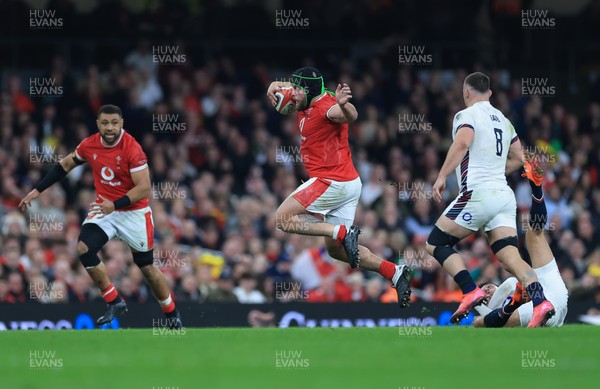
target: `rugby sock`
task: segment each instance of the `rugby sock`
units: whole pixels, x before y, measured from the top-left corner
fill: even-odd
[[[347,231],[346,226],[344,225],[335,225],[333,231],[332,238],[336,240],[337,242],[342,243],[344,238],[345,238]]]
[[[476,289],[476,286],[472,278],[467,270],[463,270],[459,272],[453,277],[455,281],[459,286],[464,294],[471,292]]]
[[[528,294],[531,298],[534,307],[540,304],[545,300],[546,300],[541,284],[538,282],[533,282],[526,287],[526,290]]]
[[[541,184],[540,186],[536,185],[533,181],[529,180],[529,182],[532,192],[532,196],[537,199],[541,199],[543,198],[543,194]]]
[[[505,301],[501,307],[492,311],[484,317],[484,323],[486,327],[503,327],[507,322],[514,311],[522,304],[513,300],[511,295]]]
[[[503,312],[502,308],[497,308],[485,316],[484,317],[484,323],[485,327],[489,327],[494,328],[503,327],[507,322],[511,314],[507,314]]]
[[[532,202],[529,214],[529,223],[530,227],[536,230],[543,230],[546,224],[547,220],[547,211],[543,195],[541,191],[541,187],[537,187],[540,191],[541,196],[537,196],[532,193]]]
[[[107,288],[101,291],[102,296],[106,303],[111,304],[115,304],[121,302],[122,300],[112,282]]]
[[[175,310],[175,304],[169,293],[169,296],[164,300],[159,302],[160,305],[162,310],[165,314],[168,317],[171,312],[172,314]]]
[[[381,263],[378,271],[380,275],[391,281],[396,271],[396,265],[393,263],[386,260],[383,260]]]

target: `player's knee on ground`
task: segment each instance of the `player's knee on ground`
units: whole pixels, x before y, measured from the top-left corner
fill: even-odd
[[[151,251],[143,252],[133,252],[133,260],[136,265],[140,268],[153,264],[153,250],[149,250]]]
[[[500,251],[506,247],[512,246],[518,249],[518,238],[515,236],[510,236],[512,237],[508,237],[500,239],[491,244],[491,248],[495,256],[496,255],[500,252]]]
[[[457,242],[458,244],[459,239],[443,231],[438,227],[434,225],[433,229],[428,238],[426,244],[427,251],[443,266],[444,261],[453,254],[457,254],[453,247]]]
[[[82,227],[77,245],[77,252],[81,262],[85,268],[92,268],[98,266],[100,263],[97,253],[108,241],[108,237],[104,231],[98,226],[94,224],[84,224]]]

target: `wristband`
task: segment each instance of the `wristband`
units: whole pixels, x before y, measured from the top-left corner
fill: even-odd
[[[131,199],[129,198],[130,197],[126,195],[118,199],[113,202],[115,209],[118,209],[126,207],[130,205],[131,205]]]
[[[64,169],[61,164],[57,164],[45,175],[35,188],[37,190],[41,193],[42,192],[51,186],[55,183],[61,180],[68,174]]]

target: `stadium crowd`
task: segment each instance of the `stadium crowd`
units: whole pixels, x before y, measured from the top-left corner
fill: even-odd
[[[320,238],[286,234],[275,229],[275,209],[306,177],[299,151],[299,136],[293,116],[281,116],[270,107],[264,93],[270,81],[284,78],[291,69],[272,70],[264,63],[242,64],[227,56],[218,56],[201,64],[188,60],[172,67],[156,61],[148,41],[143,40],[124,57],[103,68],[93,65],[76,73],[60,55],[52,58],[45,76],[55,80],[62,89],[32,97],[28,75],[15,72],[6,76],[0,96],[0,302],[82,302],[101,298],[78,259],[75,247],[81,224],[94,198],[93,177],[85,165],[76,168],[65,180],[44,192],[27,214],[16,208],[18,202],[53,164],[72,151],[82,139],[96,132],[95,113],[103,103],[122,107],[126,130],[137,138],[148,155],[153,185],[151,201],[155,227],[155,263],[167,276],[178,301],[256,303],[277,301],[338,302],[396,302],[395,290],[377,274],[354,270],[328,257]],[[417,271],[412,281],[414,300],[460,302],[461,293],[456,284],[424,250],[425,241],[437,217],[458,192],[455,180],[449,180],[443,204],[431,199],[431,188],[451,141],[450,129],[454,113],[464,108],[461,85],[467,70],[439,71],[424,67],[401,66],[377,55],[361,66],[348,59],[340,59],[338,68],[307,62],[322,69],[330,91],[341,81],[350,84],[360,119],[350,126],[350,144],[364,186],[355,223],[364,229],[359,241],[376,254],[391,261],[404,260]],[[600,83],[589,81],[592,97],[576,112],[563,105],[560,95],[545,97],[522,95],[521,81],[507,71],[491,70],[493,103],[512,120],[525,147],[539,154],[546,172],[544,187],[549,216],[548,238],[572,298],[594,301],[600,290]],[[128,301],[147,301],[150,293],[127,248],[121,241],[112,241],[99,253],[119,293]],[[509,276],[495,258],[481,234],[458,245],[475,280],[499,283]],[[517,195],[520,234],[522,238],[530,203],[530,185],[516,173],[508,178]]]

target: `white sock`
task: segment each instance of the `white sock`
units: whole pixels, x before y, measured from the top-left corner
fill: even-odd
[[[335,225],[333,231],[332,238],[335,240],[337,240],[337,236],[339,232],[340,229],[340,225]]]

